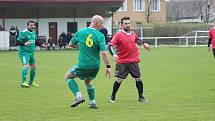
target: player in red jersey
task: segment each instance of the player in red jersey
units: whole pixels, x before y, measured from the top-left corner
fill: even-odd
[[[116,33],[113,37],[108,46],[110,53],[113,57],[117,64],[116,65],[116,72],[115,74],[116,80],[113,85],[113,87],[112,94],[110,98],[110,102],[115,102],[116,94],[122,82],[128,75],[130,73],[132,77],[136,80],[136,85],[139,97],[138,101],[141,102],[145,102],[145,99],[143,95],[143,85],[141,77],[140,69],[138,63],[140,62],[139,55],[139,50],[138,45],[144,44],[143,45],[146,50],[150,50],[150,46],[146,43],[144,43],[138,39],[138,37],[135,33],[130,30],[131,23],[130,21],[130,17],[123,17],[121,20],[121,30]],[[115,52],[113,48],[115,47],[117,51],[117,55]]]
[[[210,44],[212,44],[212,49],[214,57],[215,59],[215,21],[214,19],[213,26],[209,31],[209,36],[208,45],[208,49],[209,53],[211,49],[210,47]]]

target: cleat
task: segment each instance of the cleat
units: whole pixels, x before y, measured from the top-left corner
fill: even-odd
[[[31,84],[28,85],[31,86],[40,87],[40,85],[35,82],[34,82]]]
[[[140,102],[147,102],[147,100],[143,97],[145,96],[140,96],[138,100]]]
[[[81,99],[75,99],[71,105],[70,107],[72,107],[72,108],[77,106],[81,103],[84,103],[85,101],[83,98]]]
[[[22,83],[21,82],[21,87],[25,88],[29,88],[30,87],[28,83],[26,82]]]
[[[110,98],[110,102],[113,103],[115,102],[115,96],[111,96]]]
[[[98,109],[97,105],[94,103],[90,104],[89,103],[88,108],[94,109]]]

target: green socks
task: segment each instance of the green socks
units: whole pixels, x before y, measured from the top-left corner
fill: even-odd
[[[73,93],[76,97],[76,93],[81,91],[79,91],[79,88],[76,82],[72,79],[67,79],[67,83],[69,88]]]
[[[89,98],[89,100],[95,100],[95,87],[94,89],[93,85],[89,84],[88,86],[87,84],[87,90]]]
[[[30,79],[29,84],[32,84],[34,79],[36,71],[35,73],[35,69],[31,69],[30,72]]]
[[[22,70],[22,82],[21,83],[27,82],[26,81],[28,68],[25,68],[25,66]]]
[[[77,99],[80,98],[82,98],[82,94],[80,93],[79,88],[76,82],[72,79],[67,79],[67,83],[69,88],[74,95],[75,95]],[[88,95],[89,97],[90,103],[93,102],[91,103],[95,103],[95,87],[94,89],[93,85],[90,84],[86,86],[87,88]]]

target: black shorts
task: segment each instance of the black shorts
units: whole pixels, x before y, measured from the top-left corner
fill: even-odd
[[[120,79],[124,79],[128,76],[129,72],[133,78],[140,78],[141,76],[139,65],[138,63],[128,63],[124,64],[116,64],[116,68],[115,77],[122,78]]]

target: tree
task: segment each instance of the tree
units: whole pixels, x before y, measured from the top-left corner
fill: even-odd
[[[152,0],[146,0],[147,5],[146,16],[147,23],[151,22],[150,21],[150,17],[152,13],[151,7],[152,3]]]

